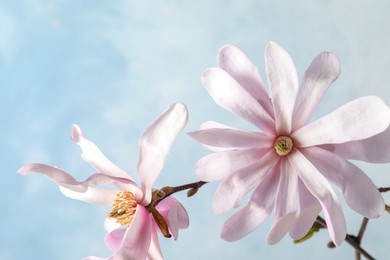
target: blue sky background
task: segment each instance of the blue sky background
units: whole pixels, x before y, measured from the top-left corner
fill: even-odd
[[[176,141],[156,186],[177,185],[195,181],[194,166],[197,160],[208,152],[184,133],[196,129],[204,121],[211,119],[239,127],[249,127],[247,123],[218,107],[207,94],[200,82],[201,73],[207,68],[215,65],[216,52],[223,44],[232,43],[243,49],[258,66],[264,79],[264,47],[269,40],[275,41],[291,54],[301,76],[314,57],[325,49],[339,54],[343,73],[324,98],[316,117],[329,112],[346,102],[364,95],[377,95],[390,105],[389,77],[390,73],[390,2],[362,0],[358,2],[331,0],[327,1],[305,0],[295,1],[233,0],[207,1],[103,1],[99,0],[69,1],[37,0],[33,1],[0,1],[0,95],[1,101],[0,156],[0,200],[1,214],[0,259],[79,259],[88,255],[109,256],[110,252],[104,245],[103,221],[108,208],[101,208],[66,198],[58,190],[57,186],[42,176],[19,177],[15,172],[21,165],[37,162],[60,166],[82,180],[95,171],[81,160],[79,147],[69,140],[70,125],[76,122],[110,159],[137,178],[135,170],[138,158],[138,139],[151,121],[173,102],[184,102],[188,106],[190,117],[188,125]],[[211,199],[217,185],[208,183],[195,197],[187,199],[184,194],[177,195],[189,212],[191,223],[190,228],[181,232],[178,241],[160,238],[165,259],[353,259],[353,249],[345,243],[337,249],[327,249],[326,244],[329,240],[328,232],[322,232],[304,244],[294,245],[288,236],[275,246],[268,246],[264,241],[272,221],[267,222],[246,238],[234,243],[225,242],[219,238],[221,226],[228,216],[215,216],[211,208]],[[381,218],[370,222],[363,241],[363,247],[380,260],[386,258],[389,246],[390,216],[386,214]],[[357,163],[380,186],[390,186],[390,164],[372,165]],[[344,206],[349,232],[356,234],[362,218],[358,215]],[[390,196],[384,198],[390,203]]]

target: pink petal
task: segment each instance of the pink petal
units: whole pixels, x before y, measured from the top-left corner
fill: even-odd
[[[91,194],[88,190],[90,185],[99,185],[114,184],[118,186],[121,184],[121,186],[130,191],[138,198],[142,196],[142,192],[138,187],[133,181],[129,179],[116,177],[98,173],[90,176],[89,178],[84,181],[80,182],[76,180],[69,174],[62,170],[58,168],[42,164],[30,164],[22,167],[17,171],[19,174],[26,175],[33,173],[40,173],[46,176],[58,185],[75,192],[85,193],[86,191],[85,198],[87,202]],[[83,195],[81,193],[78,198],[82,199]],[[102,198],[101,203],[106,203],[106,201]],[[100,198],[96,198],[97,204],[100,200]],[[71,196],[69,191],[67,194]],[[93,193],[97,191],[91,191]]]
[[[203,73],[202,82],[206,89],[213,98],[216,103],[229,111],[234,113],[247,120],[267,133],[273,134],[275,131],[273,118],[264,109],[257,100],[252,97],[240,84],[225,71],[217,68],[210,68]]]
[[[336,154],[345,159],[352,160],[359,160],[368,162],[373,163],[386,163],[390,162],[390,127],[383,132],[372,137],[366,139],[339,144],[334,144],[322,145],[321,147]]]
[[[380,216],[384,212],[385,206],[383,198],[374,183],[357,167],[349,162],[330,152],[316,147],[312,147],[303,149],[302,152],[322,174],[327,179],[341,190],[348,205],[354,210],[364,216],[370,218],[375,218]]]
[[[387,129],[390,123],[390,109],[380,98],[373,96],[366,96],[350,102],[318,120],[303,127],[294,132],[291,136],[294,140],[297,147],[305,147],[323,144],[345,143],[346,142],[364,139],[371,137],[380,133]]]
[[[176,103],[172,105],[150,125],[143,135],[140,141],[139,159],[138,166],[138,172],[141,179],[142,187],[142,191],[144,192],[144,196],[142,204],[145,205],[149,204],[151,197],[151,189],[152,185],[162,170],[165,160],[170,150],[172,144],[175,138],[185,125],[188,119],[186,106],[180,103]]]
[[[279,159],[279,157],[275,153],[273,149],[261,157],[256,162],[238,170],[222,181],[218,187],[214,197],[213,204],[213,209],[216,214],[222,214],[227,212],[234,207],[238,207],[240,205],[241,201],[246,194],[252,190],[262,181],[264,176],[275,166]]]
[[[151,243],[149,249],[148,255],[146,259],[147,260],[163,260],[163,257],[160,246],[156,230],[156,228],[152,228],[152,236]]]
[[[346,236],[346,225],[344,215],[336,195],[328,182],[306,157],[298,150],[294,149],[292,153],[289,154],[288,158],[291,164],[298,174],[300,178],[308,189],[318,200],[321,205],[324,212],[325,219],[330,236],[335,245],[338,246],[342,243]]]
[[[152,238],[152,221],[150,216],[147,210],[142,206],[138,204],[135,215],[132,221],[130,227],[126,231],[123,238],[122,243],[119,248],[112,257],[112,259],[146,259],[148,253]]]
[[[92,142],[86,138],[80,127],[78,125],[74,124],[71,129],[71,140],[78,144],[82,151],[81,157],[99,172],[108,175],[125,178],[131,179],[131,177],[124,171],[111,162],[108,158],[106,158],[99,148]]]
[[[275,216],[273,221],[272,226],[267,236],[267,243],[271,244],[275,244],[281,240],[291,229],[295,223],[298,217],[299,209],[299,203],[298,176],[297,174],[290,164],[286,158],[282,158],[280,162],[280,174],[279,185],[277,189],[277,194],[275,202]]]
[[[259,159],[267,153],[270,149],[256,148],[246,148],[248,149],[243,149],[231,151],[214,153],[206,156],[202,158],[197,162],[196,167],[196,174],[200,180],[209,182],[226,178],[238,170],[244,168],[249,165],[257,163]]]
[[[292,117],[296,95],[298,88],[298,82],[297,73],[293,62],[289,54],[274,42],[269,42],[265,51],[265,57],[267,76],[270,89],[275,116],[276,132],[280,135],[285,135],[290,134],[292,125]]]
[[[181,203],[172,196],[163,199],[156,207],[156,208],[160,213],[167,221],[167,223],[171,232],[170,232],[173,236],[175,240],[178,238],[179,229],[183,229],[189,227],[189,218],[187,212]]]
[[[293,130],[300,128],[308,122],[315,111],[323,96],[332,83],[337,79],[340,73],[340,62],[338,58],[335,54],[328,52],[322,52],[315,58],[306,71],[300,85],[294,109],[293,118]]]
[[[229,218],[224,224],[222,229],[221,236],[224,240],[231,242],[236,241],[244,237],[253,231],[265,221],[271,213],[273,209],[277,187],[279,179],[279,172],[274,170],[275,168],[279,169],[278,167],[274,167],[264,178],[263,180],[254,191],[247,206],[241,209]]]
[[[255,98],[268,113],[272,118],[274,113],[273,108],[268,95],[264,87],[264,85],[259,75],[257,67],[255,66],[244,52],[235,46],[231,45],[225,45],[219,50],[217,58],[217,63],[220,68],[224,70],[229,74],[244,88]]]
[[[104,239],[105,243],[110,250],[114,252],[118,250],[119,249],[126,231],[126,229],[122,228],[120,228],[108,233],[105,237]]]
[[[299,198],[300,210],[298,218],[295,223],[293,228],[289,231],[290,236],[294,239],[299,239],[305,236],[308,232],[312,226],[315,221],[321,210],[321,206],[318,201],[308,190],[301,180],[299,178],[298,184],[299,194]]]
[[[209,146],[228,148],[234,148],[257,147],[273,147],[274,136],[268,136],[262,133],[251,132],[233,129],[221,128],[211,128],[187,133],[197,141]]]
[[[60,190],[65,196],[70,198],[73,199],[83,201],[91,204],[105,206],[112,206],[112,204],[119,190],[117,189],[100,188],[90,187],[84,192],[79,192],[60,186]]]

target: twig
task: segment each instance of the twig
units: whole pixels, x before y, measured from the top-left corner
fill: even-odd
[[[355,237],[351,235],[347,234],[345,240],[348,243],[353,247],[354,247],[356,252],[358,252],[365,257],[370,260],[375,260],[375,258],[374,258],[363,249],[357,242]],[[327,228],[325,220],[322,217],[318,216],[316,222],[320,224],[325,228]]]
[[[356,236],[356,241],[360,246],[362,238],[367,226],[369,219],[365,217],[364,217],[362,222],[357,238]],[[355,251],[355,256],[356,260],[360,260],[361,258],[361,254],[357,251]]]

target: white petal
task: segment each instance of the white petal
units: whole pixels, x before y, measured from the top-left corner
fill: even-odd
[[[328,182],[306,157],[298,150],[294,148],[294,151],[289,154],[288,158],[291,164],[298,174],[300,178],[308,189],[318,200],[322,207],[324,213],[325,219],[330,236],[335,245],[338,246],[343,242],[346,236],[346,223],[342,209],[336,195]]]
[[[206,89],[217,104],[231,112],[236,114],[246,120],[247,120],[265,132],[271,134],[275,133],[274,120],[264,109],[257,100],[252,97],[241,85],[224,70],[217,68],[210,68],[203,73],[202,82]]]
[[[78,125],[74,124],[71,130],[71,139],[79,145],[82,151],[81,157],[99,172],[108,175],[125,178],[131,179],[131,177],[124,171],[111,162],[101,151],[94,143],[87,139],[81,129]]]
[[[288,53],[274,42],[270,42],[266,47],[265,53],[265,57],[267,76],[271,94],[273,107],[274,107],[276,130],[279,135],[287,135],[291,133],[292,125],[292,117],[298,85],[297,73],[293,62]]]
[[[291,136],[294,140],[294,144],[299,147],[305,147],[324,144],[344,143],[346,142],[365,139],[378,134],[382,132],[388,128],[390,123],[390,109],[380,98],[373,96],[366,96],[350,102],[331,113],[295,131]]]
[[[261,104],[272,118],[274,113],[272,105],[263,83],[261,79],[256,66],[255,66],[244,52],[235,46],[231,45],[225,45],[219,50],[217,58],[217,63],[219,67],[227,72],[243,87]]]
[[[271,213],[274,207],[275,197],[279,179],[279,172],[274,169],[280,167],[274,167],[264,178],[263,180],[254,191],[247,206],[241,209],[233,215],[224,223],[221,234],[221,237],[225,240],[230,242],[238,240],[244,237],[253,231],[265,221]]]
[[[141,179],[142,189],[144,193],[143,204],[145,205],[149,204],[151,197],[151,189],[152,185],[162,169],[166,158],[169,153],[173,141],[185,125],[188,119],[187,113],[187,109],[184,104],[176,103],[171,106],[149,126],[141,138],[139,146],[140,146],[138,169],[138,172]]]
[[[308,148],[302,149],[302,152],[322,174],[326,178],[341,190],[348,205],[357,212],[368,218],[375,218],[380,216],[384,212],[385,206],[383,198],[374,183],[357,167],[349,162],[330,152],[317,147],[310,147]]]
[[[323,96],[332,83],[337,79],[340,73],[340,62],[338,58],[335,54],[328,52],[322,52],[315,58],[306,71],[301,82],[298,92],[293,115],[293,130],[300,128],[308,122],[315,111]]]

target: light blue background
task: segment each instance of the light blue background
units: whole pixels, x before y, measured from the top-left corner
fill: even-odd
[[[258,66],[264,80],[264,47],[269,40],[273,40],[286,49],[293,58],[300,76],[316,55],[325,49],[339,54],[343,73],[325,97],[316,116],[322,115],[355,98],[366,95],[378,95],[390,105],[389,79],[390,75],[390,1],[312,1],[253,0],[197,1],[54,1],[50,0],[22,1],[1,0],[0,5],[0,95],[1,101],[0,156],[0,210],[1,214],[0,259],[12,260],[31,259],[79,259],[88,255],[109,256],[110,252],[104,245],[103,221],[108,208],[101,208],[63,197],[54,183],[39,175],[23,177],[14,173],[21,165],[37,162],[60,166],[82,180],[95,171],[81,160],[79,148],[68,139],[71,123],[78,123],[86,133],[114,162],[137,178],[135,172],[138,154],[138,140],[150,122],[172,103],[179,101],[187,104],[190,115],[189,123],[175,142],[165,168],[155,186],[178,185],[195,181],[194,166],[197,160],[208,152],[200,145],[189,138],[185,133],[196,129],[204,121],[212,119],[238,127],[249,127],[247,123],[218,107],[203,88],[199,79],[205,69],[215,65],[216,52],[223,44],[232,43],[243,49]],[[210,205],[217,184],[207,184],[195,197],[187,199],[183,193],[177,196],[187,208],[191,221],[190,228],[181,232],[178,241],[160,239],[165,259],[353,259],[355,253],[347,243],[336,249],[327,249],[328,235],[325,230],[304,244],[294,245],[288,236],[273,247],[264,242],[271,223],[267,222],[246,238],[234,243],[225,242],[219,238],[221,226],[228,216],[215,216]],[[362,246],[379,259],[385,259],[388,253],[390,226],[390,216],[385,213],[381,219],[370,221]],[[372,165],[357,163],[380,186],[390,186],[390,165]],[[344,207],[350,233],[356,234],[362,219],[359,215]]]

